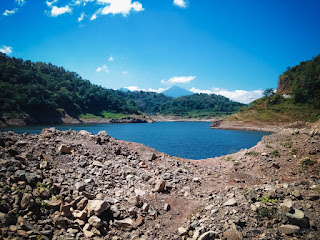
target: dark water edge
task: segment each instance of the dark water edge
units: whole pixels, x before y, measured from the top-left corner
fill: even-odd
[[[16,133],[22,133],[27,132],[31,134],[39,134],[43,128],[55,127],[57,129],[62,131],[72,129],[76,131],[85,130],[96,135],[99,131],[104,130],[111,136],[117,139],[141,143],[142,144],[173,156],[196,160],[219,156],[233,153],[245,148],[250,148],[255,145],[264,135],[268,135],[271,133],[258,131],[238,131],[214,129],[210,129],[210,122],[157,122],[148,124],[144,123],[126,124],[127,123],[118,124],[80,124],[54,125],[41,125],[17,127],[13,127],[0,129],[0,131],[12,131]]]

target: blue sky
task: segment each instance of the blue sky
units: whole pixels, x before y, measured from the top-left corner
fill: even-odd
[[[262,90],[272,87],[276,88],[279,75],[289,66],[293,66],[320,54],[320,1],[316,0],[252,0],[248,1],[230,0],[221,1],[209,0],[50,0],[0,0],[0,51],[5,52],[10,56],[37,61],[49,62],[80,74],[84,78],[104,87],[116,89],[124,87],[157,91],[176,85],[197,92],[217,93],[242,102],[248,102],[261,96]]]

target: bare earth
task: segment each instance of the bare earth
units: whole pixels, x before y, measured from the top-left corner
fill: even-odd
[[[237,153],[215,158],[194,161],[173,157],[136,143],[119,141],[102,132],[95,136],[83,130],[79,133],[71,130],[63,132],[52,129],[46,129],[39,135],[20,135],[12,133],[0,133],[0,216],[2,238],[20,237],[27,239],[111,239],[285,239],[320,239],[320,175],[320,131],[307,128],[281,128],[277,126],[274,134],[264,137],[254,148],[241,150]]]

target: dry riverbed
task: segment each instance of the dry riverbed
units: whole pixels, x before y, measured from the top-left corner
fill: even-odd
[[[39,135],[0,133],[0,222],[2,238],[43,239],[192,239],[317,239],[320,234],[320,189],[319,174],[320,142],[319,131],[291,128],[266,136],[254,148],[241,150],[237,153],[217,158],[194,161],[173,157],[136,143],[119,141],[111,137],[105,132],[94,135],[85,131],[77,132],[71,130],[63,132],[53,129],[46,129]]]

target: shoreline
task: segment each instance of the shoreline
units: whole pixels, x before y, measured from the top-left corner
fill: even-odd
[[[147,116],[139,118],[130,117],[119,119],[106,119],[102,118],[90,119],[85,119],[81,118],[79,119],[73,118],[68,115],[66,115],[58,119],[53,119],[50,121],[38,121],[34,119],[31,119],[27,117],[23,119],[22,118],[16,119],[8,119],[0,118],[0,129],[13,127],[16,128],[28,126],[47,125],[53,124],[55,125],[78,124],[103,124],[101,123],[107,124],[120,123],[118,124],[125,123],[143,123],[166,122],[212,122],[218,120],[222,118],[184,118],[176,116]]]
[[[238,121],[234,121],[216,120],[218,121],[213,121],[211,125],[210,126],[211,129],[232,130],[251,131],[263,131],[267,132],[276,133],[280,131],[285,129],[289,129],[298,128],[298,129],[307,127],[307,124],[303,122],[282,123],[276,122],[271,123],[261,122],[250,122]]]

